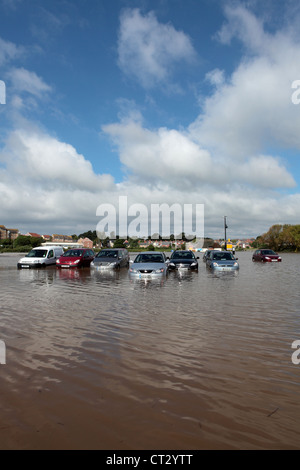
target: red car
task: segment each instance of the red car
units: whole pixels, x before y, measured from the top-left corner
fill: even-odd
[[[65,252],[56,262],[57,267],[65,268],[80,267],[90,266],[91,261],[93,261],[95,254],[92,249],[82,248],[84,249],[70,249]]]
[[[255,251],[252,257],[252,261],[269,262],[281,262],[282,260],[280,256],[272,250],[268,249],[259,249]]]

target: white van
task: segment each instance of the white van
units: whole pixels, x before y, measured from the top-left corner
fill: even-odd
[[[49,265],[55,265],[57,260],[64,252],[62,247],[54,246],[41,246],[32,249],[27,255],[19,260],[17,266],[19,268],[32,268],[45,267]]]

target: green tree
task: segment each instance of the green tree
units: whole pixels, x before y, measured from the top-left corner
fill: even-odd
[[[4,239],[0,241],[0,243],[3,247],[8,248],[8,247],[12,247],[13,243],[12,240],[8,239]]]
[[[260,248],[265,247],[278,251],[286,250],[291,251],[300,251],[300,225],[292,225],[288,224],[282,225],[277,224],[272,226],[271,226],[269,230],[264,234],[256,238],[252,245],[253,248]]]
[[[88,238],[92,241],[94,242],[97,238],[97,234],[95,230],[93,231],[89,230],[89,231],[81,233],[78,237],[79,238]]]
[[[139,240],[136,238],[130,238],[129,240],[129,244],[130,248],[135,249],[135,248],[139,248]]]
[[[117,248],[125,248],[124,241],[126,240],[122,239],[116,239],[114,243],[114,247]]]
[[[14,240],[13,245],[13,247],[16,248],[27,246],[35,247],[40,245],[44,241],[42,237],[34,237],[22,235],[20,235]]]

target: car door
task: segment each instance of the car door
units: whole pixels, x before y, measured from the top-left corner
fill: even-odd
[[[125,249],[123,254],[124,262],[124,267],[127,267],[128,269],[130,260],[129,252],[126,250]]]
[[[90,250],[86,250],[83,255],[83,265],[85,266],[89,266],[91,261]]]
[[[120,250],[118,250],[118,254],[117,258],[118,262],[118,266],[121,268],[123,265],[123,252],[120,248]]]
[[[120,250],[119,256],[120,260],[120,267],[124,267],[128,265],[127,264],[126,254],[125,250]]]
[[[49,265],[51,264],[55,264],[56,258],[55,260],[54,250],[52,249],[50,250],[49,251],[47,257],[46,261],[45,259],[45,264]]]

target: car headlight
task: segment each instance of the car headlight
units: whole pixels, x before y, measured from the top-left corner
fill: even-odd
[[[236,261],[233,266],[238,266],[238,263]]]
[[[270,260],[271,258],[267,256],[266,255],[265,259]]]
[[[112,267],[117,265],[117,263],[116,262],[112,262],[111,261],[110,266],[112,266]]]
[[[193,266],[197,265],[197,262],[193,262],[192,264],[191,262],[191,266]]]
[[[79,259],[75,261],[74,260],[73,264],[78,264],[80,261],[80,259]]]
[[[129,271],[133,273],[136,273],[138,271],[136,269],[130,268],[130,270]]]
[[[164,272],[164,268],[160,268],[160,269],[155,270],[155,273],[163,273]]]
[[[217,265],[218,267],[218,263],[214,262],[211,264],[216,267]]]
[[[94,261],[93,261],[89,264],[92,266],[94,266]]]
[[[175,268],[175,263],[171,262],[169,264],[170,266],[174,266]]]

